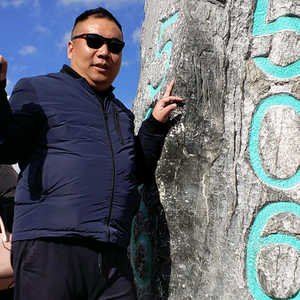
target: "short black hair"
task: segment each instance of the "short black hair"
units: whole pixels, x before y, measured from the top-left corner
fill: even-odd
[[[101,7],[97,7],[99,8],[87,10],[78,16],[75,21],[72,31],[72,34],[77,24],[86,20],[90,17],[99,18],[104,18],[112,21],[115,22],[115,23],[121,31],[122,33],[122,27],[121,25],[115,17],[107,10]]]

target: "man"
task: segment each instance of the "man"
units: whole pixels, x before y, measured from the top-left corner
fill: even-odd
[[[142,123],[138,136],[134,137],[133,114],[113,96],[112,84],[120,69],[124,44],[121,24],[106,10],[99,8],[85,12],[76,19],[68,47],[68,56],[71,62],[70,67],[66,66],[58,73],[20,80],[15,87],[8,106],[4,89],[7,66],[6,62],[1,56],[0,93],[0,163],[18,163],[21,169],[15,201],[12,254],[15,277],[15,299],[29,300],[106,299],[136,299],[132,271],[126,253],[130,238],[131,222],[139,207],[139,195],[137,186],[153,175],[162,149],[169,112],[176,108],[175,102],[183,99],[171,95],[174,81],[170,83],[162,99],[158,101],[150,118]]]

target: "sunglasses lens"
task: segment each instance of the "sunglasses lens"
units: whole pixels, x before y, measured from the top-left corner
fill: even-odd
[[[120,40],[115,38],[109,39],[107,39],[99,35],[95,34],[86,34],[86,40],[87,44],[90,48],[97,49],[101,47],[104,43],[105,41],[107,42],[108,50],[112,53],[117,54],[121,52],[125,44],[125,43]]]
[[[96,35],[90,34],[92,35],[87,34],[86,38],[87,44],[90,48],[97,49],[101,47],[104,43],[105,42],[104,38],[98,35]]]
[[[116,39],[112,39],[108,44],[108,48],[111,53],[117,54],[121,52],[124,46],[124,43],[121,41]]]

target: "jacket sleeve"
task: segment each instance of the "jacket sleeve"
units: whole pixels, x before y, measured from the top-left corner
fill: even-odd
[[[13,164],[18,162],[30,147],[37,133],[42,113],[40,108],[35,90],[29,80],[22,79],[16,85],[9,101],[7,99],[7,95],[5,91],[6,81],[1,81],[0,84],[0,163],[7,164]]]
[[[168,129],[168,125],[160,122],[155,119],[151,114],[148,119],[144,120],[142,124],[138,134],[136,138],[136,177],[139,185],[153,179],[155,174],[156,167],[161,154],[164,142]]]

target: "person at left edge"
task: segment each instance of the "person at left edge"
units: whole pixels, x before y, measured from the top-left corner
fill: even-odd
[[[68,56],[71,62],[70,67],[65,65],[60,72],[20,80],[16,85],[8,104],[5,91],[7,63],[0,55],[1,70],[0,75],[0,162],[8,164],[19,162],[20,172],[15,201],[12,252],[15,277],[15,299],[20,300],[132,299],[136,299],[132,272],[125,250],[129,244],[132,219],[138,210],[140,198],[137,186],[153,176],[166,134],[166,123],[169,113],[177,107],[170,102],[184,100],[171,94],[175,81],[170,83],[162,99],[158,101],[151,115],[141,126],[138,135],[134,136],[134,116],[121,102],[114,97],[112,84],[119,72],[122,58],[123,35],[121,26],[111,14],[102,8],[84,12],[76,19],[68,47]]]
[[[11,233],[12,232],[12,228],[14,209],[14,200],[15,192],[17,184],[17,180],[18,174],[11,165],[0,165],[0,214],[2,218],[5,225],[6,230]],[[0,300],[14,300],[14,288],[8,288],[10,289],[0,291]]]

